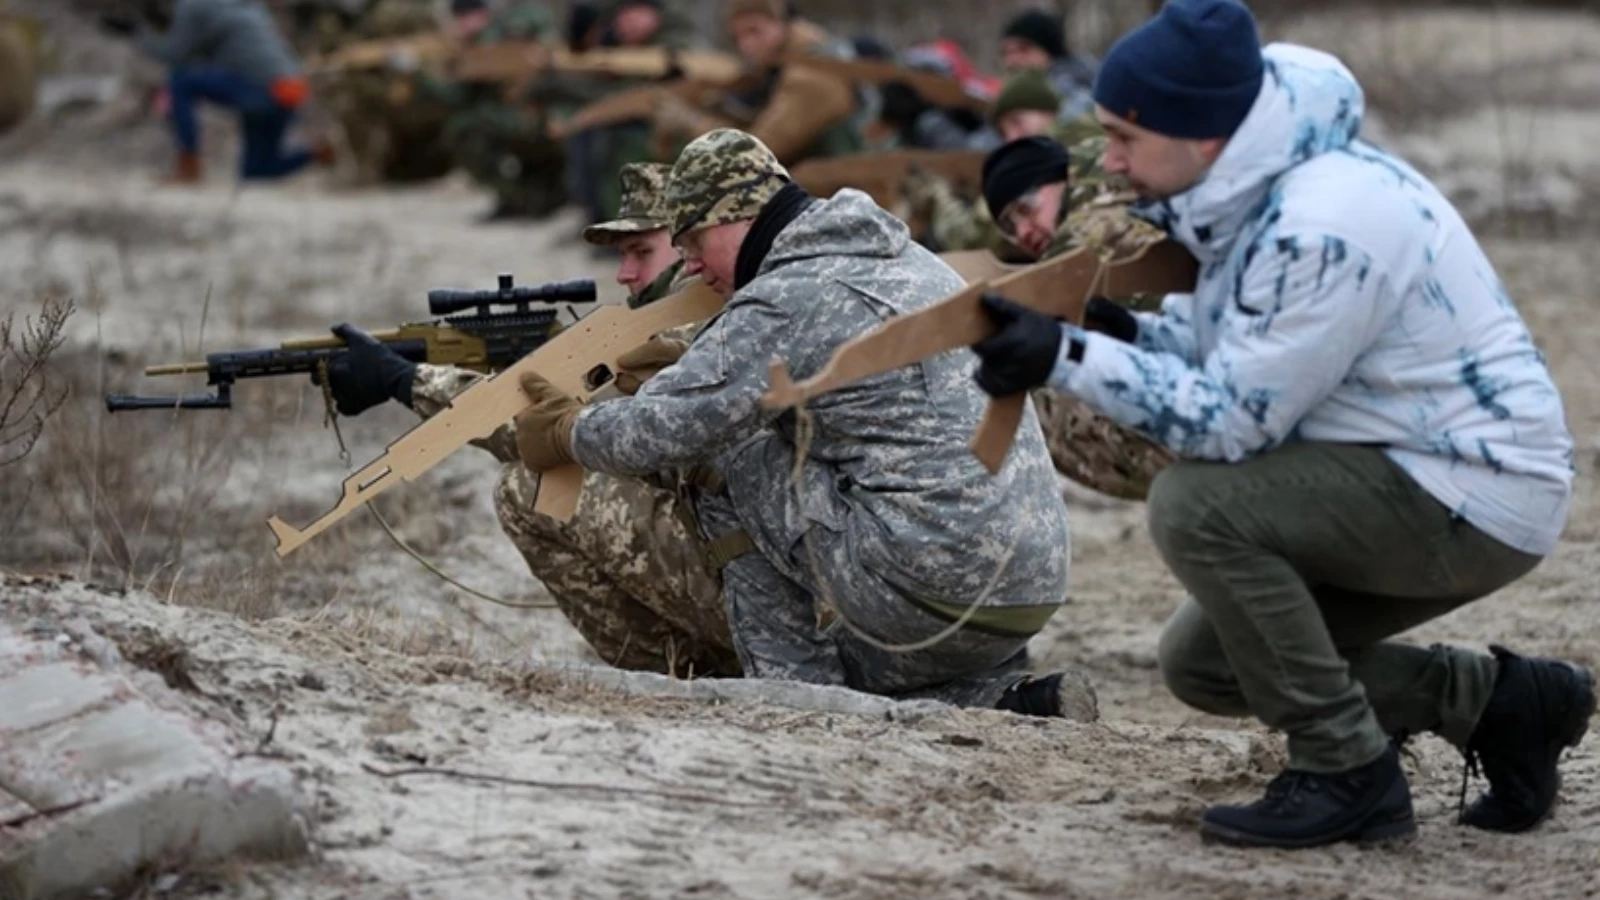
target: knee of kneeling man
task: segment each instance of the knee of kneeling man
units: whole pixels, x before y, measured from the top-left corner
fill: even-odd
[[[1214,687],[1216,676],[1212,669],[1216,661],[1205,652],[1206,648],[1191,630],[1168,626],[1161,634],[1157,653],[1160,672],[1168,691],[1187,706],[1221,716],[1236,713]],[[1210,648],[1215,648],[1214,641],[1209,643]]]
[[[537,494],[537,478],[518,462],[503,465],[493,493],[494,508],[502,527],[510,527],[512,523],[533,514],[533,504]]]
[[[1214,476],[1216,466],[1212,464],[1180,461],[1165,468],[1153,481],[1147,497],[1147,521],[1152,539],[1164,554],[1201,532],[1216,505]]]

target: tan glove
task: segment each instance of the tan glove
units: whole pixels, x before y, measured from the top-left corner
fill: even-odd
[[[664,369],[676,363],[689,348],[686,341],[658,336],[620,355],[616,361],[617,371],[614,382],[619,391],[630,396],[636,394],[643,383]]]
[[[532,472],[540,473],[575,461],[571,447],[573,429],[581,405],[536,373],[528,372],[521,375],[520,386],[531,402],[531,406],[514,419],[518,453],[524,465]]]

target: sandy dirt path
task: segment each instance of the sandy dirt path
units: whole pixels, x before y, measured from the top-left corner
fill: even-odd
[[[221,175],[200,192],[154,188],[160,134],[104,116],[13,144],[0,173],[0,298],[26,314],[49,293],[77,301],[66,354],[74,396],[26,465],[0,474],[0,567],[15,572],[67,572],[96,583],[7,581],[0,591],[0,617],[99,628],[133,656],[152,643],[183,648],[203,706],[291,762],[315,798],[319,859],[294,866],[255,865],[153,882],[162,896],[247,898],[664,897],[1579,897],[1600,894],[1600,761],[1592,739],[1569,758],[1565,802],[1535,835],[1490,836],[1454,826],[1460,757],[1436,739],[1416,739],[1409,762],[1422,834],[1401,847],[1248,853],[1202,845],[1193,824],[1206,803],[1252,798],[1281,763],[1280,739],[1255,726],[1193,714],[1166,694],[1155,666],[1157,632],[1182,595],[1149,546],[1140,507],[1070,491],[1074,536],[1071,599],[1034,645],[1039,667],[1082,665],[1096,681],[1104,721],[1092,726],[1031,722],[979,711],[867,716],[817,712],[776,704],[706,704],[582,686],[560,673],[596,660],[558,614],[501,609],[446,586],[392,546],[370,517],[355,517],[300,554],[279,562],[263,520],[274,512],[302,522],[332,503],[345,472],[315,389],[296,378],[244,384],[230,413],[105,415],[99,395],[175,388],[141,378],[140,367],[229,347],[260,347],[347,320],[376,327],[424,317],[427,287],[490,285],[501,270],[530,282],[598,275],[605,300],[621,298],[564,217],[531,226],[475,226],[488,200],[457,179],[408,190],[339,191],[315,174],[276,189],[233,192]],[[1593,470],[1600,448],[1600,322],[1594,314],[1594,129],[1594,20],[1536,14],[1503,29],[1494,60],[1452,50],[1424,69],[1397,62],[1392,42],[1447,25],[1453,49],[1489,41],[1483,19],[1404,19],[1399,38],[1329,16],[1287,31],[1340,46],[1381,95],[1389,76],[1435,92],[1423,115],[1401,108],[1378,130],[1421,161],[1485,222],[1485,243],[1552,364],[1578,445],[1579,491],[1562,547],[1526,580],[1407,637],[1483,646],[1491,641],[1600,666],[1595,580],[1600,534]],[[447,571],[506,600],[537,601],[545,594],[496,527],[488,496],[494,464],[470,450],[378,504],[403,538]],[[414,421],[404,409],[378,409],[342,426],[357,465]],[[372,773],[421,765],[568,785],[542,788],[426,774],[388,778]],[[1513,120],[1482,107],[1487,83],[1516,104]]]

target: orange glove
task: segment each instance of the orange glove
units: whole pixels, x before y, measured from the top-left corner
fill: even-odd
[[[643,383],[664,369],[676,363],[686,352],[689,345],[681,340],[659,337],[655,337],[619,356],[616,362],[618,370],[615,379],[615,386],[622,392],[630,396],[636,394]]]
[[[531,402],[530,407],[515,417],[516,443],[521,462],[531,471],[540,473],[575,461],[571,447],[573,429],[581,405],[536,373],[528,372],[521,375],[520,386]]]

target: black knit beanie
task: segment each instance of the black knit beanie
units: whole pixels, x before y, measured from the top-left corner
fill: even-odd
[[[1013,18],[1002,33],[1002,38],[1017,38],[1035,44],[1054,60],[1067,56],[1064,21],[1060,16],[1052,14],[1042,9],[1030,9]]]
[[[991,152],[985,159],[983,167],[983,195],[991,215],[997,220],[1011,203],[1035,188],[1047,184],[1070,181],[1070,156],[1064,147],[1047,137],[1035,136],[1014,140]]]

